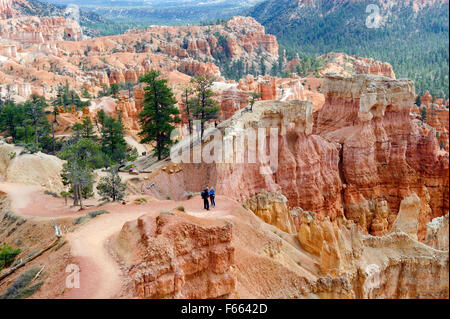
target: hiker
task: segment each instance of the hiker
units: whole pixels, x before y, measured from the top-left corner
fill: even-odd
[[[208,199],[209,195],[209,191],[208,186],[206,189],[201,192],[201,196],[204,202],[204,209],[208,210],[209,212],[209,203]]]
[[[211,204],[212,207],[215,208],[215,190],[213,186],[211,186],[211,188],[209,192],[209,196]]]

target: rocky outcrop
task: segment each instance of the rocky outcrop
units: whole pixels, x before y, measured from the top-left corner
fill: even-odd
[[[193,76],[203,76],[207,75],[215,77],[220,77],[220,69],[214,64],[210,62],[203,63],[192,59],[186,59],[182,61],[178,67],[177,70],[188,75]]]
[[[391,64],[379,61],[373,59],[354,56],[350,56],[344,53],[337,53],[331,52],[317,58],[323,61],[323,65],[319,73],[320,74],[324,75],[328,73],[335,73],[347,77],[359,74],[369,74],[389,77],[394,79],[396,77]],[[297,60],[293,60],[289,64],[291,68],[295,64]],[[297,62],[301,64],[301,61]]]
[[[156,217],[150,215],[141,217],[136,221],[129,222],[124,225],[115,244],[115,250],[129,268],[129,274],[133,281],[135,294],[141,298],[185,298],[189,299],[210,298],[224,298],[234,292],[235,286],[235,275],[232,267],[234,263],[234,247],[230,244],[232,240],[232,224],[227,224],[223,226],[206,226],[201,222],[187,216],[182,217],[169,213],[162,213]]]
[[[391,64],[378,61],[368,58],[358,58],[353,61],[355,69],[358,74],[368,74],[379,75],[389,77],[395,79],[395,74]]]
[[[252,211],[265,222],[275,226],[281,230],[288,233],[296,233],[296,228],[293,217],[291,215],[287,206],[287,199],[280,193],[269,193],[263,190],[254,197],[246,201],[245,206]]]
[[[439,250],[448,251],[449,247],[449,213],[447,215],[440,217],[434,219],[426,225],[426,234],[424,242],[428,245],[434,248]]]
[[[60,193],[64,188],[60,174],[61,174],[64,161],[54,156],[44,154],[40,152],[36,154],[29,154],[23,153],[23,148],[8,144],[0,144],[0,181],[30,185],[34,185],[41,186],[53,192]]]
[[[397,217],[391,228],[391,232],[403,232],[413,239],[417,240],[418,225],[421,206],[420,200],[418,196],[414,193],[409,197],[403,200],[400,205],[400,209],[398,213]]]
[[[268,160],[239,163],[237,154],[231,164],[227,162],[204,164],[200,170],[196,164],[181,163],[182,168],[168,179],[165,172],[157,173],[152,181],[163,193],[168,192],[180,197],[187,191],[197,192],[207,185],[216,185],[216,191],[244,202],[264,189],[269,192],[281,192],[287,199],[288,208],[299,207],[306,211],[314,212],[320,221],[327,216],[333,221],[344,217],[355,222],[367,233],[379,236],[387,234],[395,221],[402,201],[415,193],[420,201],[417,237],[422,241],[425,236],[427,223],[436,217],[445,215],[448,211],[448,152],[439,149],[435,131],[426,132],[410,118],[410,110],[415,98],[413,82],[370,75],[360,75],[350,78],[328,75],[322,83],[326,104],[314,114],[311,101],[264,101],[256,103],[252,112],[241,111],[219,125],[220,132],[235,141],[244,138],[244,154],[252,147],[247,135],[248,129],[277,128],[275,164]],[[269,150],[269,137],[267,132],[266,155],[273,154]]]
[[[72,20],[61,17],[20,17],[12,19],[0,20],[0,35],[3,39],[7,39],[23,43],[43,43],[49,41],[59,41],[68,40],[77,41],[82,39],[82,30],[78,23]]]
[[[13,8],[13,1],[11,0],[0,0],[0,19],[7,19],[13,17],[14,13],[15,15],[15,11]]]
[[[302,214],[302,222],[298,236],[301,247],[320,258],[319,266],[322,276],[330,276],[336,279],[322,278],[316,283],[326,282],[331,291],[339,289],[329,287],[338,280],[341,280],[340,288],[347,286],[353,293],[353,298],[445,298],[448,294],[448,252],[439,251],[418,242],[402,231],[395,231],[388,235],[377,237],[363,235],[359,227],[353,223],[345,220],[333,223],[327,218],[323,221],[318,221],[313,214],[308,212]],[[319,286],[322,290],[321,294],[327,295],[325,287]],[[410,198],[405,200],[409,202],[414,200]]]
[[[364,229],[371,233],[384,234],[394,221],[402,200],[414,192],[419,196],[421,203],[421,210],[419,218],[419,238],[423,240],[425,233],[425,225],[435,217],[444,215],[448,210],[448,153],[439,151],[435,131],[424,132],[421,127],[411,120],[409,114],[415,98],[414,87],[411,81],[372,76],[359,76],[348,78],[329,75],[322,84],[326,100],[325,104],[315,115],[314,134],[320,135],[327,140],[341,145],[341,160],[339,167],[343,188],[342,198],[346,217],[355,221]],[[385,201],[388,208],[387,217],[385,211],[376,214],[376,206]]]
[[[120,114],[126,130],[139,130],[138,116],[138,112],[133,101],[130,101],[129,97],[125,96],[120,96],[117,103],[116,110],[115,114]]]

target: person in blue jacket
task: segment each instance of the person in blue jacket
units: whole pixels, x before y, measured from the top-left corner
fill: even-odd
[[[209,192],[209,196],[211,204],[212,207],[215,208],[215,190],[213,186],[212,185]]]

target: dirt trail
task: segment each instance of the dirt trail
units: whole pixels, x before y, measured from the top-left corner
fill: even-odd
[[[50,195],[44,193],[45,189],[39,186],[25,185],[6,182],[2,182],[0,185],[0,191],[6,193],[10,202],[10,207],[13,212],[20,215],[28,217],[45,218],[58,218],[79,216],[85,214],[85,212],[79,212],[79,207],[70,208],[70,199],[67,207],[63,198],[56,198]],[[88,200],[83,203],[89,205],[96,205],[96,200]]]
[[[8,195],[11,205],[11,210],[18,214],[29,217],[41,219],[49,219],[65,217],[75,217],[85,215],[91,211],[101,209],[107,210],[109,214],[100,215],[73,231],[65,234],[65,238],[70,245],[71,254],[80,270],[80,288],[67,289],[62,298],[115,298],[120,297],[122,288],[122,272],[118,264],[109,252],[107,243],[112,236],[121,230],[122,226],[127,222],[149,213],[158,214],[162,211],[170,211],[180,206],[184,206],[187,213],[200,218],[218,218],[227,216],[230,210],[240,205],[229,199],[217,196],[218,208],[208,212],[202,210],[203,204],[201,199],[197,197],[190,200],[181,202],[169,201],[155,201],[142,205],[132,204],[122,205],[118,203],[104,205],[100,207],[91,207],[81,212],[77,212],[77,208],[71,208],[65,205],[63,199],[44,194],[43,189],[37,186],[30,186],[7,183],[0,183],[0,190]]]
[[[116,298],[120,296],[122,285],[122,273],[118,264],[111,255],[107,247],[107,242],[112,236],[120,231],[124,223],[136,219],[144,214],[153,213],[157,215],[162,211],[169,211],[175,209],[181,205],[185,207],[187,213],[199,217],[207,218],[212,217],[226,216],[228,210],[239,205],[235,202],[227,199],[218,197],[221,205],[221,209],[212,210],[208,212],[201,210],[202,206],[202,202],[200,198],[195,198],[188,201],[181,202],[169,201],[153,202],[143,205],[130,204],[130,205],[111,204],[102,207],[110,213],[102,215],[92,220],[72,233],[67,234],[66,239],[70,242],[72,255],[75,256],[81,271],[80,274],[80,287],[69,292],[63,297],[70,298]]]

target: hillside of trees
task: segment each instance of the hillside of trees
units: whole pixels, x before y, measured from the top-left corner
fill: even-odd
[[[314,6],[305,5],[299,6],[297,0],[269,0],[258,5],[247,13],[255,18],[266,27],[266,31],[277,36],[280,46],[288,51],[288,55],[292,56],[297,52],[311,56],[317,56],[330,52],[344,52],[350,55],[373,58],[382,61],[391,63],[398,78],[409,78],[415,81],[417,93],[422,94],[428,89],[432,95],[448,98],[449,82],[448,76],[449,14],[448,2],[425,7],[416,14],[413,10],[411,5],[412,1],[403,1],[396,4],[387,12],[379,5],[380,10],[379,15],[387,18],[384,24],[380,24],[380,28],[370,28],[365,24],[373,11],[365,12],[369,5],[379,1],[344,1],[336,6],[335,1],[325,0],[314,0]]]

